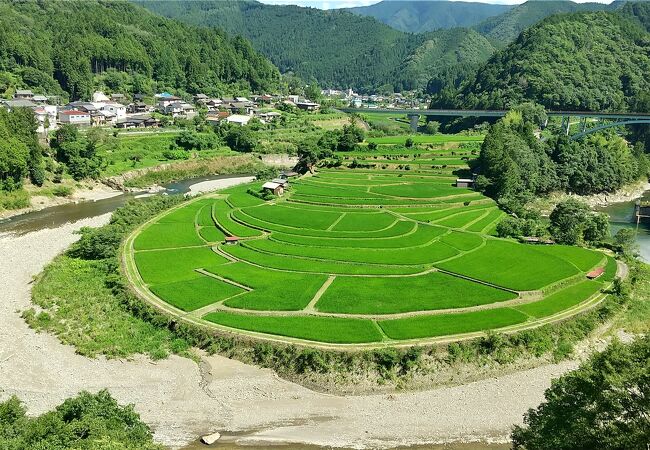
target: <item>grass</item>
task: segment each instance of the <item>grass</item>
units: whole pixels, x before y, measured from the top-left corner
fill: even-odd
[[[23,189],[18,190],[9,192],[7,191],[0,190],[0,211],[5,210],[10,210],[24,208],[30,206],[30,195],[27,191]]]
[[[307,274],[284,272],[265,269],[239,262],[220,266],[211,270],[221,277],[231,280],[253,289],[252,291],[226,301],[224,305],[235,308],[258,310],[300,310],[306,306],[327,279],[326,275]]]
[[[244,246],[225,246],[223,250],[236,257],[249,262],[263,266],[272,268],[302,272],[314,272],[332,274],[365,275],[389,275],[412,274],[422,272],[425,268],[421,266],[388,266],[364,264],[360,264],[336,261],[325,261],[306,258],[289,258],[283,255],[270,254],[258,251]]]
[[[82,355],[92,357],[102,354],[110,358],[125,358],[137,353],[149,354],[155,359],[187,349],[187,344],[178,338],[168,329],[136,317],[123,307],[122,300],[114,295],[105,283],[106,273],[105,262],[74,259],[64,255],[57,258],[47,266],[34,285],[32,292],[33,303],[46,311],[37,313],[33,310],[26,311],[23,315],[32,328],[53,333],[65,344],[74,346],[76,352]]]
[[[244,292],[241,288],[205,275],[199,277],[170,283],[160,284],[150,286],[151,291],[166,302],[184,311],[191,311]]]
[[[515,309],[535,318],[540,318],[552,315],[576,305],[588,299],[602,288],[603,284],[597,281],[583,281],[576,284],[555,292],[540,300],[533,303],[526,304],[515,307]]]
[[[379,325],[388,337],[399,340],[404,339],[412,339],[451,335],[493,329],[519,324],[526,321],[527,317],[520,312],[510,308],[499,308],[472,312],[424,316],[378,321]]]
[[[420,276],[399,278],[361,278],[337,277],[317,303],[317,310],[325,312],[357,314],[387,314],[475,306],[517,298],[515,294],[468,281],[441,273],[435,272]]]
[[[135,250],[140,250],[196,246],[205,245],[204,241],[200,239],[196,231],[193,221],[184,223],[154,223],[150,225],[140,233],[134,243]]]
[[[549,284],[565,279],[578,273],[578,269],[572,264],[557,256],[538,251],[533,246],[494,239],[489,239],[483,247],[478,250],[440,264],[440,268],[508,288],[525,291],[540,289]]]
[[[146,284],[155,284],[166,283],[196,278],[201,276],[194,270],[198,268],[211,268],[229,261],[222,256],[217,254],[208,247],[196,247],[194,248],[180,248],[150,251],[141,251],[135,253],[135,260],[139,273]]]
[[[399,265],[417,265],[433,263],[457,255],[458,251],[445,243],[433,243],[426,246],[402,249],[373,249],[339,248],[310,247],[295,245],[288,245],[269,240],[255,240],[244,244],[253,249],[281,255],[300,256],[326,260],[374,264]]]
[[[215,312],[204,316],[205,320],[229,327],[251,331],[328,343],[361,343],[378,342],[382,340],[382,336],[371,320],[309,316],[299,316],[283,317],[263,316]]]

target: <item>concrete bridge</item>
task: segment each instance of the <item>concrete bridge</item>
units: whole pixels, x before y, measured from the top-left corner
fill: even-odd
[[[568,136],[570,132],[571,118],[579,119],[579,132],[571,136],[571,139],[579,139],[591,133],[607,128],[627,125],[650,124],[650,113],[628,113],[606,112],[572,111],[545,111],[548,117],[562,117],[561,127]],[[446,109],[395,109],[341,108],[340,111],[347,113],[354,113],[361,114],[365,112],[376,114],[404,114],[409,118],[412,129],[416,132],[420,116],[453,117],[472,117],[499,118],[505,116],[508,110],[468,110]],[[596,127],[588,128],[589,119],[597,119]]]

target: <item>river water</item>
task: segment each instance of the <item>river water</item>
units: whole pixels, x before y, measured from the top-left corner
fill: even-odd
[[[599,211],[605,212],[609,215],[612,235],[622,228],[626,228],[637,229],[636,220],[634,213],[635,204],[636,200],[626,202],[616,203],[606,207],[596,208]],[[638,226],[637,235],[637,241],[640,251],[640,257],[646,262],[650,262],[650,219],[642,219]],[[650,201],[650,191],[646,191],[641,198],[642,201]]]
[[[55,228],[67,223],[112,212],[128,200],[144,194],[142,191],[133,193],[125,193],[105,199],[94,201],[85,201],[54,206],[12,217],[0,220],[0,233],[23,234],[45,228]],[[205,181],[209,181],[236,178],[248,175],[217,175],[183,180],[162,186],[166,189],[163,193],[172,194],[187,193],[192,185]]]

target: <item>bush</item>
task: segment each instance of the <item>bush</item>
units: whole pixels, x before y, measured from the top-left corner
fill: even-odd
[[[154,443],[151,431],[131,406],[120,406],[106,389],[94,394],[83,391],[75,397],[68,399],[51,411],[36,417],[27,417],[25,408],[15,395],[0,404],[0,440],[3,444],[3,448],[20,449],[88,449],[95,448],[135,450],[152,450],[163,448]]]
[[[66,197],[71,195],[72,193],[72,188],[68,186],[56,186],[52,189],[52,193],[54,196],[61,197]]]

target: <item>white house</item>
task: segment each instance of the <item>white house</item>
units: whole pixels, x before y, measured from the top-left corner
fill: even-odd
[[[233,123],[241,126],[246,125],[247,125],[250,120],[251,120],[252,116],[236,114],[235,114],[228,116],[225,120],[229,123]]]
[[[82,126],[90,126],[91,122],[91,117],[90,113],[77,110],[67,110],[59,112],[59,122],[62,124],[66,124]]]
[[[93,93],[92,98],[92,102],[108,102],[111,100],[104,93],[100,91],[97,91]]]
[[[34,114],[37,121],[38,122],[37,133],[43,133],[55,130],[57,129],[57,110],[56,106],[50,105],[45,105],[34,108]],[[49,121],[48,128],[44,125]]]
[[[195,107],[187,103],[183,102],[175,102],[167,105],[164,109],[164,113],[170,115],[175,118],[178,117],[192,118],[196,113]]]
[[[119,103],[113,102],[108,102],[110,103],[105,103],[101,109],[101,111],[105,111],[113,114],[118,122],[126,119],[127,110],[126,106]]]

